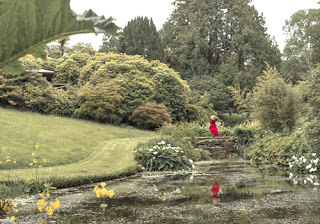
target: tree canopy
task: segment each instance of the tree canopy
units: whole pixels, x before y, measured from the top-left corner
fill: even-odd
[[[221,72],[221,65],[228,64],[236,69],[237,74],[220,74],[222,76],[232,75],[232,79],[239,80],[247,79],[241,84],[253,87],[256,77],[265,67],[265,61],[272,66],[279,66],[281,61],[280,56],[280,52],[274,42],[266,32],[265,23],[264,19],[250,3],[250,0],[229,1],[219,0],[174,0],[176,8],[170,17],[168,21],[164,24],[162,33],[164,37],[165,46],[171,50],[171,58],[176,59],[170,62],[171,67],[177,70],[183,78],[203,77],[207,75],[215,77]],[[246,79],[247,75],[253,77]],[[235,76],[241,76],[236,79]]]

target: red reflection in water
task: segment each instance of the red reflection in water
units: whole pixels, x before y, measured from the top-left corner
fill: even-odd
[[[212,194],[212,198],[213,198],[218,195],[219,190],[220,188],[220,184],[216,182],[213,184],[213,186],[211,190]]]

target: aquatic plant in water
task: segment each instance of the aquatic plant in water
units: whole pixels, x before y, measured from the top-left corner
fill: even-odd
[[[105,216],[105,212],[107,205],[105,200],[108,195],[110,199],[111,198],[114,196],[114,191],[112,190],[108,190],[105,188],[106,184],[105,182],[101,182],[101,183],[94,187],[94,192],[96,193],[96,197],[99,198],[101,198],[102,196],[103,202],[100,206],[102,209],[102,222]]]

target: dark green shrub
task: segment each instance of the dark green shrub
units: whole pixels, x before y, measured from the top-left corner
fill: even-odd
[[[138,107],[137,107],[129,118],[129,120],[133,123],[138,127],[144,129],[154,130],[154,129],[162,127],[163,125],[167,123],[171,123],[172,119],[167,111],[167,107],[163,104],[147,103],[143,105]]]

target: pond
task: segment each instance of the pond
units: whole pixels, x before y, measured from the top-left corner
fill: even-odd
[[[116,191],[114,197],[105,201],[108,205],[104,216],[102,216],[102,210],[100,206],[103,202],[101,198],[96,198],[93,189],[94,185],[83,187],[58,190],[52,194],[53,198],[58,197],[61,202],[61,209],[49,219],[49,223],[239,223],[320,223],[320,196],[319,177],[312,175],[303,175],[297,176],[270,166],[253,167],[248,163],[240,161],[212,161],[197,163],[194,173],[181,172],[163,173],[140,173],[132,177],[108,182],[106,188]],[[33,223],[41,218],[35,207],[37,197],[32,197],[27,201],[23,200],[16,202],[23,205],[22,214],[16,218],[22,223]]]

